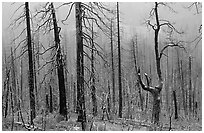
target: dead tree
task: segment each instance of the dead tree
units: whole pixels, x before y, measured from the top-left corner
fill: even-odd
[[[33,57],[32,52],[33,54],[32,45],[31,34],[30,23],[29,6],[28,2],[25,2],[26,17],[27,33],[27,42],[28,48],[29,64],[29,86],[30,102],[30,124],[33,125],[34,125],[33,120],[36,116],[35,109],[35,102],[34,87],[34,78],[33,71],[34,73],[33,68]]]
[[[91,32],[91,80],[92,78],[91,87],[92,102],[93,104],[93,116],[97,116],[97,103],[96,94],[95,79],[95,72],[94,67],[95,69],[94,64],[94,52],[95,54],[94,49],[94,24],[92,19]]]
[[[67,118],[67,111],[66,100],[65,85],[64,66],[63,57],[60,44],[60,32],[61,28],[59,26],[58,28],[56,13],[55,14],[55,9],[53,3],[51,3],[47,2],[41,9],[36,11],[33,17],[36,18],[38,17],[39,19],[36,31],[38,32],[39,30],[44,29],[43,34],[48,33],[53,30],[54,34],[54,39],[55,45],[50,47],[49,48],[44,50],[44,52],[37,54],[41,55],[45,54],[48,51],[53,50],[52,53],[54,50],[54,54],[51,55],[51,60],[45,62],[38,70],[38,72],[47,65],[52,63],[52,68],[48,72],[43,78],[44,79],[40,82],[40,86],[46,78],[47,75],[53,71],[55,67],[53,68],[54,65],[53,64],[57,64],[55,65],[56,67],[58,80],[59,94],[59,104],[60,108],[59,111],[60,115],[61,115]]]
[[[189,98],[189,115],[190,113],[189,117],[191,115],[192,109],[192,82],[191,77],[192,79],[191,74],[192,76],[191,69],[191,57],[189,57],[189,96],[188,94]]]
[[[76,33],[77,51],[77,108],[78,118],[78,122],[81,122],[82,126],[82,130],[85,131],[86,127],[86,114],[85,105],[84,82],[84,64],[83,49],[83,45],[82,22],[82,13],[81,2],[77,2],[75,3],[76,19]]]
[[[106,26],[101,16],[102,14],[105,18],[106,16],[107,15],[103,13],[103,10],[109,10],[105,8],[104,8],[102,3],[95,2],[91,3],[73,2],[68,3],[61,4],[63,5],[67,5],[71,4],[71,6],[68,13],[66,17],[62,22],[63,23],[67,20],[72,10],[72,8],[75,4],[75,10],[76,14],[75,19],[76,17],[76,32],[77,52],[77,108],[76,110],[79,115],[78,116],[78,121],[82,123],[82,130],[85,130],[86,126],[86,120],[85,99],[84,84],[85,80],[84,75],[84,56],[91,60],[92,60],[92,57],[89,57],[87,53],[85,52],[83,47],[85,46],[87,48],[91,49],[92,53],[94,50],[103,60],[103,56],[102,54],[97,48],[97,47],[102,48],[97,43],[93,41],[93,39],[92,32],[93,34],[92,24],[90,21],[94,22],[99,29],[103,31],[103,29],[100,24],[101,23]],[[92,87],[92,97],[96,91]],[[93,98],[93,102],[95,105],[96,99],[97,98]],[[91,77],[93,73],[91,69]],[[91,44],[91,46],[90,46],[86,44]],[[93,109],[96,110],[96,109],[97,108]]]
[[[57,21],[54,7],[53,3],[50,4],[51,8],[52,18],[53,20],[54,32],[55,46],[57,54],[56,56],[57,68],[58,81],[59,91],[60,95],[59,93],[60,103],[60,108],[59,113],[63,116],[67,118],[67,112],[66,101],[65,84],[64,72],[63,59],[61,52],[60,41],[59,35],[60,29],[57,24]]]
[[[53,111],[53,100],[52,95],[53,97],[52,88],[53,87],[49,86],[50,88],[50,105],[48,106],[50,106],[49,110],[50,108],[50,113],[54,112]]]
[[[122,119],[122,88],[121,73],[121,57],[120,42],[120,32],[119,17],[119,5],[117,1],[117,24],[118,38],[118,80],[119,84],[118,82],[119,86],[119,115],[118,113],[120,119],[121,117]]]
[[[8,113],[8,109],[9,95],[9,87],[10,73],[10,69],[8,69],[7,65],[6,68],[6,79],[4,85],[4,89],[6,92],[5,100],[5,104],[4,117],[6,118]]]
[[[151,23],[149,19],[147,22],[148,24],[154,31],[154,48],[156,64],[156,70],[158,78],[158,85],[154,87],[150,86],[150,82],[147,74],[145,72],[145,76],[147,83],[147,85],[144,84],[141,77],[140,70],[139,68],[138,71],[138,75],[140,84],[143,89],[150,92],[152,94],[153,98],[153,111],[152,109],[153,122],[154,124],[159,125],[159,117],[161,109],[160,108],[160,104],[161,100],[160,93],[163,87],[163,80],[161,68],[161,61],[162,55],[165,55],[164,51],[168,48],[170,47],[174,47],[185,48],[179,44],[183,42],[181,41],[175,43],[174,41],[170,40],[171,41],[167,43],[167,45],[162,48],[160,52],[159,49],[159,45],[158,41],[159,37],[159,32],[161,28],[161,27],[166,26],[170,29],[170,33],[172,33],[174,31],[177,33],[181,34],[183,32],[179,32],[168,20],[160,20],[159,18],[158,7],[159,5],[168,6],[164,3],[160,2],[155,2],[155,7],[151,10],[150,14],[151,16],[149,17],[155,16],[155,22],[157,23],[153,24]],[[168,7],[170,8],[169,5]]]
[[[15,55],[15,54],[12,49],[12,46],[11,49],[11,66],[12,70],[11,68],[12,72],[11,70],[12,87],[13,95],[14,103],[13,101],[14,107],[14,111],[16,111],[17,101],[17,85],[16,82],[17,84],[16,80],[17,82],[16,77],[16,72],[17,74],[16,69],[15,62],[14,58],[16,57],[14,57]]]
[[[137,43],[137,36],[135,36],[135,40],[132,40],[132,46],[133,50],[132,48],[133,55],[134,65],[136,73],[137,73],[137,68],[138,64],[137,66],[138,59],[137,58],[135,58],[139,56],[135,53],[138,53],[136,51],[138,50]],[[141,91],[141,89],[139,85],[139,81],[137,77],[136,87],[137,85],[138,89],[140,101],[141,110],[143,111],[143,97]]]
[[[175,114],[174,112],[175,116],[175,119],[178,119],[178,115],[177,104],[176,92],[177,91],[173,90],[173,96],[174,104]]]
[[[114,63],[114,59],[113,55],[114,57],[113,48],[113,20],[111,19],[110,34],[111,48],[111,62],[112,76],[112,98],[113,106],[112,104],[113,110],[114,114],[115,112],[115,76]]]

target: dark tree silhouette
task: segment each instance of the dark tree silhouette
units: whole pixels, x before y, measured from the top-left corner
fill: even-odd
[[[33,68],[33,57],[32,52],[33,54],[32,45],[31,35],[30,22],[29,7],[29,6],[28,2],[25,2],[26,17],[27,33],[27,42],[28,48],[29,64],[29,86],[30,102],[30,124],[33,125],[34,125],[33,120],[36,116],[35,109],[35,102],[34,87],[34,78],[33,71],[34,73]]]
[[[147,85],[144,84],[141,78],[140,69],[138,69],[138,75],[140,84],[143,89],[150,92],[152,94],[153,98],[153,104],[152,117],[154,124],[159,125],[159,118],[161,109],[160,108],[160,104],[161,100],[160,93],[163,87],[163,80],[161,68],[161,59],[164,54],[164,52],[167,48],[172,47],[177,47],[185,49],[185,48],[179,44],[183,42],[181,41],[175,43],[173,40],[169,39],[171,41],[159,51],[159,32],[161,29],[161,27],[165,26],[170,29],[170,33],[174,32],[173,31],[179,34],[182,34],[182,32],[180,32],[167,20],[163,20],[159,19],[158,6],[161,5],[171,8],[162,2],[155,2],[155,7],[151,10],[150,14],[151,16],[149,17],[155,16],[155,24],[153,25],[150,21],[150,20],[147,21],[148,25],[154,30],[154,48],[156,64],[156,70],[158,78],[158,85],[154,87],[150,86],[150,81],[148,76],[145,72],[145,76],[147,83]]]
[[[114,64],[114,60],[113,45],[113,20],[111,19],[110,34],[111,48],[111,62],[112,76],[112,96],[113,106],[112,104],[113,109],[113,113],[115,113],[115,75]]]
[[[76,21],[76,33],[77,51],[77,108],[78,118],[78,122],[81,122],[82,126],[82,130],[84,130],[85,132],[86,126],[86,114],[85,105],[84,82],[84,65],[83,48],[83,44],[82,21],[82,13],[81,2],[77,2],[75,3]]]
[[[120,119],[121,117],[122,119],[122,88],[121,73],[121,57],[120,42],[120,32],[119,17],[119,4],[117,1],[117,23],[118,37],[118,68],[119,66],[118,71],[118,80],[119,84],[118,82],[119,86],[119,114],[118,114]]]
[[[54,30],[55,47],[57,52],[56,58],[57,66],[58,83],[59,88],[60,108],[59,113],[65,117],[67,118],[67,114],[66,99],[65,86],[64,71],[63,64],[63,60],[61,52],[60,41],[59,35],[60,29],[57,24],[56,16],[54,7],[53,3],[50,4],[52,11],[52,15]]]

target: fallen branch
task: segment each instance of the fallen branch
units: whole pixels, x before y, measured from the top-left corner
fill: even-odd
[[[42,128],[32,125],[28,124],[25,124],[21,122],[15,122],[15,124],[19,125],[25,128],[29,131],[37,131],[35,130],[43,131]]]

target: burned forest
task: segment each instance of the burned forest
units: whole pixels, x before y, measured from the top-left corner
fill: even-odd
[[[2,130],[5,131],[202,131],[202,2],[2,2],[2,117]]]

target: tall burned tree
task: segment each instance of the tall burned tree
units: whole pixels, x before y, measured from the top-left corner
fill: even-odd
[[[153,98],[153,109],[152,113],[153,119],[154,124],[159,125],[159,117],[161,109],[160,108],[160,104],[161,100],[160,93],[163,87],[163,80],[161,68],[161,61],[162,55],[166,54],[164,52],[167,48],[171,47],[175,47],[184,48],[183,46],[179,45],[181,42],[182,41],[176,42],[172,41],[174,40],[168,39],[171,41],[159,51],[159,32],[161,29],[161,27],[166,26],[170,29],[170,33],[172,33],[174,31],[177,33],[181,34],[181,32],[177,31],[173,25],[167,20],[163,20],[159,19],[158,7],[159,5],[168,6],[164,3],[160,2],[159,3],[155,2],[155,5],[153,9],[151,10],[150,15],[153,16],[154,14],[155,18],[155,24],[152,24],[149,19],[148,22],[147,20],[149,26],[154,30],[154,47],[156,66],[156,70],[158,78],[158,85],[154,87],[150,86],[150,83],[148,75],[145,72],[145,76],[147,83],[147,85],[144,84],[141,77],[140,70],[139,68],[138,71],[138,75],[140,84],[143,89],[150,92],[152,94]]]
[[[110,34],[111,48],[111,62],[112,76],[112,98],[113,106],[112,104],[113,108],[113,112],[115,113],[115,75],[114,64],[114,60],[113,45],[113,22],[111,18]]]
[[[76,33],[77,51],[77,108],[78,118],[78,122],[81,122],[82,126],[82,130],[85,130],[86,128],[86,118],[85,101],[84,78],[84,65],[83,48],[83,43],[82,20],[82,7],[81,2],[77,2],[75,3],[76,21]]]
[[[137,34],[135,37],[135,40],[132,40],[132,50],[133,54],[132,52],[133,55],[134,65],[136,73],[137,73],[137,69],[138,63],[136,62],[139,62],[137,56],[138,58],[138,49],[137,44],[138,46],[137,41]],[[143,99],[142,95],[141,88],[139,85],[139,82],[137,78],[136,86],[137,84],[139,94],[140,102],[141,109],[143,112]]]
[[[91,30],[91,80],[92,78],[91,87],[92,102],[93,106],[93,115],[96,116],[97,114],[97,103],[96,94],[95,79],[94,63],[94,31],[93,27],[94,29],[93,25],[94,27],[93,23],[93,19],[92,21]]]
[[[60,108],[59,112],[62,116],[67,117],[67,112],[66,101],[65,84],[64,73],[63,60],[61,50],[60,44],[60,40],[59,35],[60,29],[57,24],[56,16],[54,6],[52,2],[50,5],[51,6],[51,10],[53,22],[54,30],[54,34],[55,46],[57,54],[56,56],[57,68],[58,81],[59,91],[60,107]]]
[[[122,118],[122,88],[121,73],[121,57],[120,42],[120,33],[119,18],[119,5],[117,1],[117,24],[118,38],[118,68],[119,66],[118,71],[118,80],[119,84],[118,82],[119,86],[119,118]]]
[[[35,106],[35,102],[34,87],[34,78],[33,71],[34,73],[33,68],[33,57],[32,52],[33,54],[32,45],[31,35],[30,22],[29,7],[29,6],[28,2],[25,2],[26,18],[27,34],[27,40],[28,50],[29,66],[29,87],[30,103],[30,118],[31,122],[30,120],[31,125],[35,124],[33,123],[33,119],[36,117]]]

